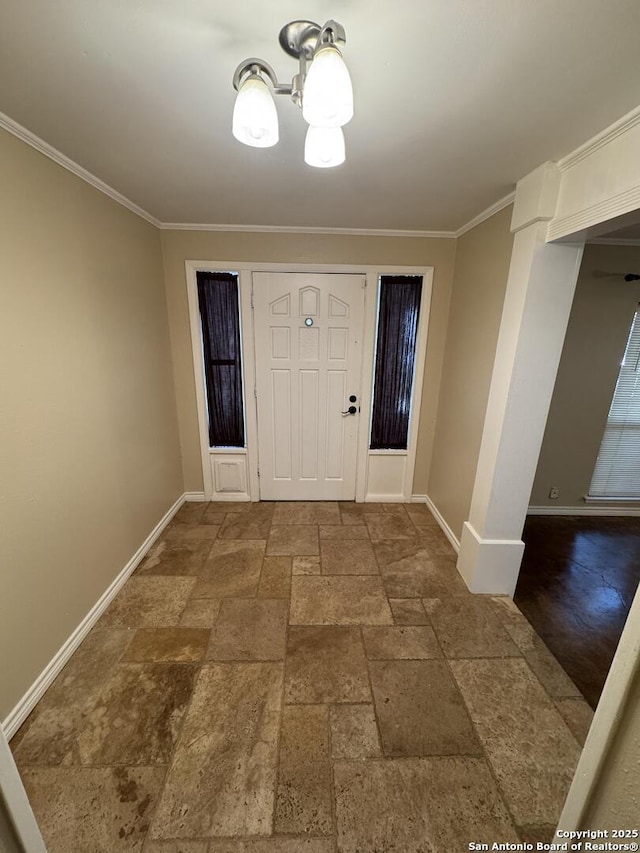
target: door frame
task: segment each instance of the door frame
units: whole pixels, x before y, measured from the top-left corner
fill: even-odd
[[[434,268],[430,266],[271,263],[240,261],[209,261],[187,260],[185,266],[204,493],[204,500],[260,501],[255,362],[255,345],[252,297],[252,276],[254,272],[304,273],[363,275],[366,280],[365,294],[361,388],[361,414],[358,432],[356,475],[356,501],[411,502],[417,447],[418,429],[424,377]],[[379,294],[379,278],[383,275],[419,275],[423,278],[411,407],[407,451],[373,451],[369,450]],[[214,449],[209,447],[203,354],[197,291],[197,271],[210,272],[235,272],[239,279],[239,299],[246,448]],[[243,488],[238,491],[226,493],[219,490],[216,481],[216,472],[221,464],[236,465]]]

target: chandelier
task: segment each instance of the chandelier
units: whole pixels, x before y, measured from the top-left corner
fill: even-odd
[[[233,77],[233,85],[237,93],[233,116],[233,136],[241,142],[252,147],[264,148],[274,146],[279,140],[278,118],[273,95],[288,95],[302,110],[303,119],[309,124],[305,140],[304,159],[308,165],[324,168],[338,166],[345,161],[345,143],[342,128],[353,117],[353,96],[351,80],[339,47],[346,42],[344,27],[331,19],[322,26],[310,21],[294,21],[281,28],[279,42],[284,51],[299,61],[299,68],[290,85],[279,83],[273,69],[263,60],[255,58],[245,59],[237,68]]]

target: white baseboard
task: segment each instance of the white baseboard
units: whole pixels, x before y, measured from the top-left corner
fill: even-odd
[[[471,592],[476,593],[498,595],[506,595],[513,598],[519,573],[525,543],[520,540],[490,539],[482,538],[468,520],[463,526],[460,552],[457,564],[458,570]]]
[[[407,502],[404,496],[396,494],[391,495],[383,494],[367,494],[364,499],[364,502],[381,503],[403,503]]]
[[[7,740],[11,739],[91,629],[95,624],[162,532],[185,501],[185,499],[198,500],[198,498],[187,498],[187,494],[199,494],[197,493],[187,493],[180,496],[154,528],[126,565],[72,633],[38,677],[2,723],[2,728]]]
[[[610,516],[629,517],[640,516],[640,507],[605,507],[591,506],[571,507],[549,506],[529,506],[527,514],[531,515],[548,516]]]
[[[183,496],[184,501],[193,502],[203,502],[207,500],[204,492],[185,492]]]
[[[456,553],[459,553],[460,547],[460,542],[451,529],[431,499],[426,495],[412,495],[411,501],[418,503],[425,503],[437,522],[439,526],[449,541]]]
[[[232,492],[226,493],[218,492],[214,492],[211,499],[211,502],[236,502],[240,503],[246,502],[250,502],[251,498],[248,492]],[[203,498],[195,498],[195,500],[208,500],[203,494]]]

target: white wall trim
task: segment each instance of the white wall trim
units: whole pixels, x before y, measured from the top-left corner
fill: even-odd
[[[457,238],[513,202],[515,196],[513,192],[498,201],[456,230],[428,230],[365,228],[354,228],[243,224],[163,222],[23,126],[6,115],[0,112],[0,127],[64,168],[160,230],[256,233],[303,234],[443,239],[453,239]]]
[[[367,494],[364,499],[364,503],[403,503],[407,502],[403,495],[395,494]]]
[[[362,358],[360,393],[360,417],[358,429],[358,438],[356,468],[356,489],[355,498],[356,502],[366,502],[367,485],[369,470],[369,441],[371,425],[376,346],[379,275],[371,270],[366,271],[366,280],[365,301],[363,319],[363,335]]]
[[[442,239],[455,239],[457,235],[456,231],[373,229],[328,227],[243,224],[185,223],[167,223],[161,222],[158,227],[162,230],[256,233],[303,234],[363,236],[374,236]]]
[[[640,208],[640,186],[633,186],[615,195],[606,198],[574,213],[552,219],[548,224],[547,241],[551,241],[570,236],[575,237],[574,242],[579,241],[581,232],[588,228],[631,212]]]
[[[487,208],[454,232],[453,237],[458,238],[475,227],[514,202],[515,198],[515,190],[514,190]]]
[[[191,502],[200,502],[207,501],[207,497],[206,497],[204,492],[184,492],[184,501]]]
[[[459,553],[460,547],[460,542],[440,512],[435,504],[428,495],[412,495],[412,502],[421,502],[425,503],[441,529],[454,549],[456,553]]]
[[[625,133],[640,123],[640,105],[599,133],[559,160],[557,164],[561,171],[567,170],[599,149],[603,147],[619,136]]]
[[[125,566],[72,633],[2,723],[2,728],[8,740],[13,736],[86,636],[104,612],[146,554],[187,498],[186,494],[182,494],[165,514]],[[202,499],[190,497],[190,501]]]
[[[204,489],[202,500],[259,501],[259,489],[257,447],[257,419],[254,395],[250,392],[255,388],[255,370],[252,289],[252,270],[248,268],[246,263],[230,262],[192,261],[186,260],[185,267],[195,388]],[[216,449],[209,446],[208,424],[202,341],[197,289],[197,275],[198,271],[209,272],[235,272],[238,276],[238,296],[239,302],[245,432],[245,448]],[[246,492],[224,495],[216,491],[212,467],[214,457],[233,454],[246,456]]]
[[[213,494],[213,479],[211,467],[209,439],[207,420],[207,405],[205,395],[205,380],[203,366],[203,351],[200,322],[197,287],[197,270],[207,270],[207,265],[196,265],[186,260],[185,269],[190,331],[199,433],[203,483],[204,500],[212,500]],[[236,270],[234,266],[224,271]],[[220,266],[218,269],[209,271],[223,271]]]
[[[251,224],[182,223],[178,222],[159,222],[158,227],[162,230],[224,232],[252,233],[304,234],[390,237],[441,239],[456,239],[514,202],[515,196],[514,190],[488,207],[456,230],[419,230],[374,228],[370,229],[358,228],[265,225]]]
[[[3,113],[0,113],[0,127],[78,177],[132,212],[156,227],[160,228],[161,222],[142,208],[55,148]]]
[[[418,436],[425,368],[433,288],[434,267],[426,267],[422,273],[422,281],[421,298],[415,356],[407,448],[407,459],[404,472],[403,497],[407,501],[411,499],[414,479]]]
[[[524,542],[518,540],[482,538],[470,522],[466,521],[463,526],[459,558],[457,564],[458,570],[471,592],[476,593],[514,596],[518,574],[513,571],[513,565],[519,566],[524,552]]]
[[[640,516],[640,507],[634,507],[620,506],[616,507],[588,506],[575,507],[567,506],[528,506],[527,515],[544,516],[616,516],[625,517]]]
[[[429,495],[425,495],[424,498],[430,513],[435,519],[437,521],[440,528],[451,544],[456,554],[460,554],[460,541],[444,519],[444,517],[438,508],[431,499]]]
[[[365,326],[363,356],[363,379],[361,395],[361,416],[359,438],[356,501],[375,502],[407,502],[411,500],[416,461],[419,418],[421,406],[433,287],[434,267],[404,267],[370,267],[367,274],[367,291],[364,322]],[[371,450],[369,446],[372,412],[378,319],[379,287],[381,275],[418,275],[422,277],[421,300],[417,333],[407,447],[403,450]],[[369,492],[371,457],[396,457],[405,459],[402,475],[401,493]],[[372,488],[380,489],[379,483]]]
[[[253,271],[242,269],[240,273],[240,330],[243,365],[243,380],[245,384],[243,389],[245,409],[247,484],[249,500],[260,501],[259,461],[258,448],[258,423],[256,390],[257,384],[255,346],[255,332],[253,298]]]

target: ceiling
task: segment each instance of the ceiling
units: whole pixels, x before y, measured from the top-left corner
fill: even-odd
[[[640,103],[640,63],[638,59],[640,4],[637,0],[411,0],[392,4],[378,0],[226,2],[207,0],[0,0],[0,110],[163,222],[378,229],[454,230],[510,192],[518,179],[546,159],[558,159]],[[333,170],[317,170],[303,164],[304,121],[289,98],[277,97],[281,142],[270,150],[242,146],[230,135],[234,94],[230,80],[238,63],[250,55],[269,61],[281,79],[290,80],[298,66],[278,47],[278,31],[287,21],[305,17],[322,23],[333,16],[346,27],[347,42],[344,53],[354,83],[355,117],[345,129],[348,162]]]
[[[640,222],[635,223],[635,224],[609,232],[601,236],[601,239],[604,239],[609,242],[619,241],[623,244],[626,242],[640,242]]]

